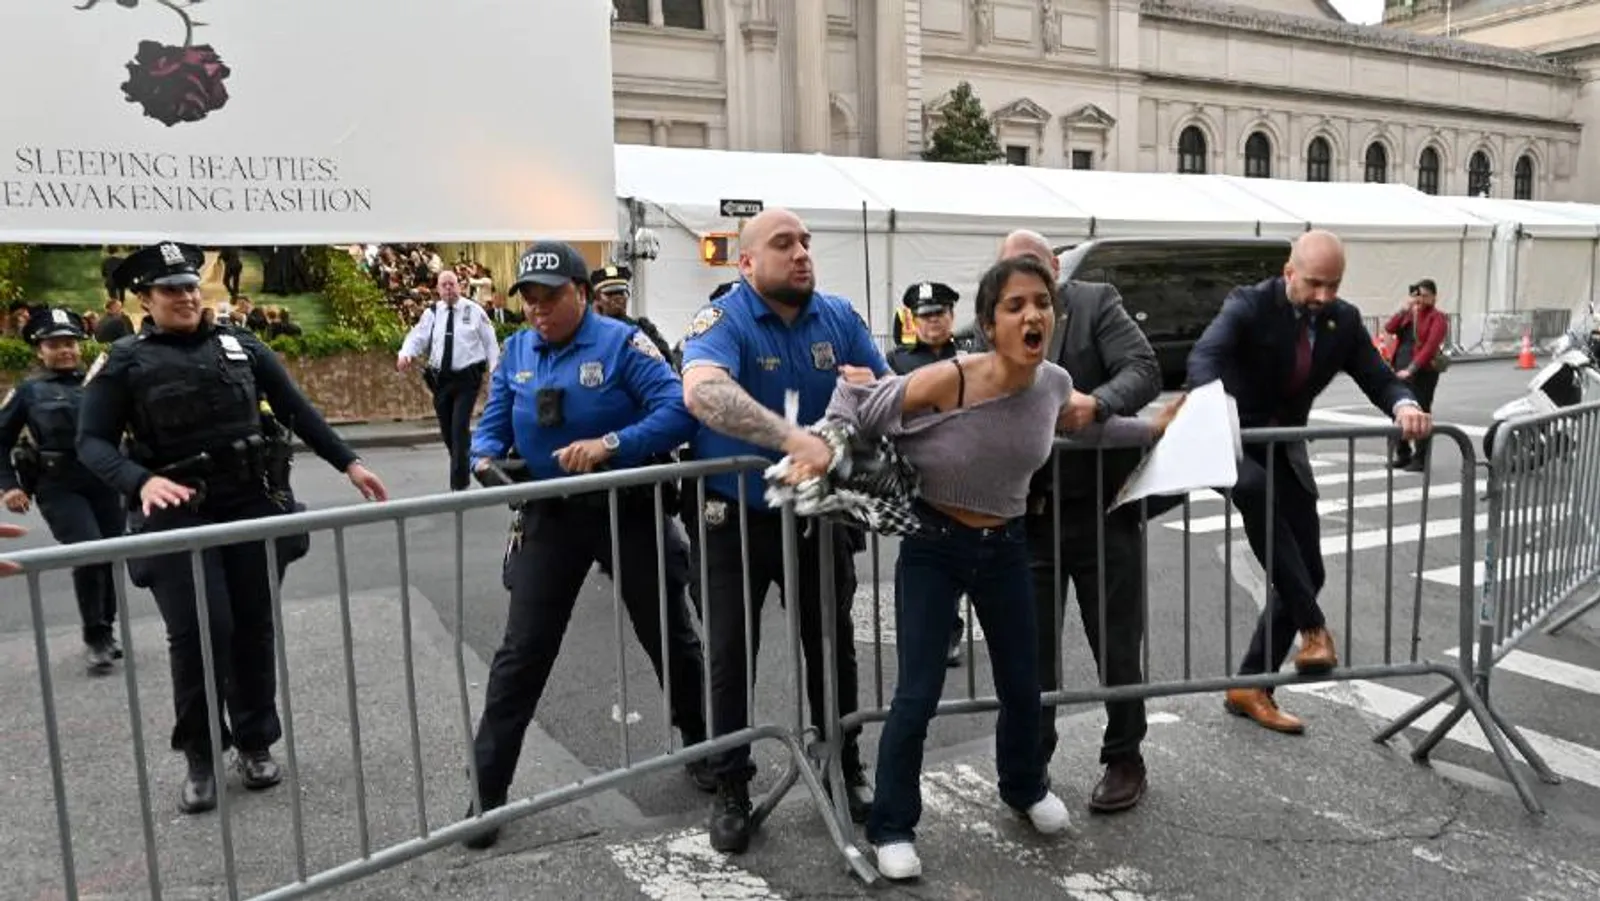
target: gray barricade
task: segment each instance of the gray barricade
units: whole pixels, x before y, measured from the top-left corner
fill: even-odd
[[[1487,539],[1485,544],[1481,598],[1476,610],[1477,658],[1470,695],[1488,697],[1493,667],[1536,631],[1557,632],[1600,604],[1600,439],[1600,401],[1508,422],[1499,429],[1489,470]],[[1506,736],[1543,781],[1554,785],[1561,781],[1518,730],[1491,708]],[[1463,689],[1450,685],[1407,712],[1393,727],[1396,732]],[[1417,750],[1426,753],[1460,719],[1465,710],[1460,701]]]
[[[1106,686],[1106,628],[1102,628],[1099,678],[1073,688],[1058,679],[1062,689],[1042,694],[1045,706],[1124,700],[1314,683],[1440,677],[1462,698],[1459,714],[1472,713],[1513,785],[1531,812],[1542,810],[1514,761],[1502,731],[1504,723],[1472,685],[1477,602],[1473,578],[1476,541],[1477,457],[1469,438],[1458,428],[1442,424],[1435,429],[1435,459],[1444,444],[1459,449],[1459,477],[1437,485],[1428,476],[1402,500],[1422,504],[1415,553],[1396,554],[1395,507],[1400,504],[1393,471],[1388,469],[1383,505],[1387,541],[1366,543],[1366,549],[1384,548],[1381,596],[1357,595],[1354,572],[1355,518],[1347,516],[1343,534],[1321,535],[1326,555],[1343,546],[1343,579],[1327,583],[1318,597],[1339,647],[1339,666],[1323,675],[1299,675],[1293,669],[1243,676],[1235,673],[1258,612],[1236,586],[1236,570],[1256,564],[1249,551],[1235,552],[1246,536],[1230,492],[1220,492],[1221,516],[1196,517],[1193,507],[1214,492],[1201,492],[1179,500],[1148,499],[1138,502],[1141,552],[1138,559],[1143,683]],[[1459,638],[1460,658],[1433,659],[1420,653],[1424,623],[1423,564],[1428,546],[1429,501],[1437,496],[1458,498],[1460,523],[1452,535],[1440,536],[1459,544],[1460,591],[1429,620],[1450,622]],[[1356,497],[1358,440],[1383,451],[1399,431],[1393,426],[1253,429],[1242,432],[1245,445],[1310,441],[1340,449],[1345,462],[1317,479],[1324,484],[1318,508],[1349,513],[1362,506]],[[888,717],[887,676],[881,620],[886,601],[879,590],[878,537],[873,535],[872,576],[874,694],[868,695],[864,678],[860,710],[846,717],[831,716],[823,754],[837,786],[839,736]],[[1181,561],[1181,580],[1156,579],[1149,548],[1153,518],[1181,509],[1181,557],[1166,556],[1162,568]],[[971,606],[964,605],[967,633],[966,698],[941,700],[937,716],[998,711],[997,698],[978,692]],[[1063,459],[1093,453],[1099,496],[1106,497],[1106,448],[1083,448],[1061,440],[1052,464],[1056,498],[1061,496]],[[1225,551],[1210,569],[1221,585],[1199,582],[1202,559],[1190,538],[1197,531],[1221,532]],[[1061,635],[1066,584],[1061,561],[1061,517],[1053,518],[1055,627]],[[1274,549],[1270,531],[1265,542],[1262,598],[1272,598]],[[1084,659],[1087,648],[1069,638],[1057,644],[1056,662]],[[1274,470],[1284,464],[1269,451],[1265,509],[1275,510]],[[1180,618],[1181,630],[1151,630],[1151,610]],[[1099,623],[1106,623],[1106,565],[1098,569]],[[1106,560],[1105,517],[1094,526],[1097,560]],[[842,827],[848,823],[842,793],[835,793],[835,814]],[[1407,724],[1399,721],[1375,737],[1385,742]],[[1432,740],[1415,749],[1412,757],[1421,762],[1433,744]],[[1264,605],[1270,635],[1272,603]]]
[[[766,671],[783,677],[793,710],[759,710],[752,693],[747,728],[686,747],[672,737],[667,639],[666,518],[663,483],[681,481],[684,493],[704,499],[705,476],[763,468],[767,460],[740,458],[669,465],[213,525],[4,554],[24,571],[0,583],[0,593],[31,610],[42,718],[38,754],[49,754],[48,789],[41,769],[29,788],[42,806],[46,790],[55,804],[55,842],[36,823],[7,831],[32,833],[34,856],[12,874],[7,892],[76,899],[90,894],[281,899],[309,896],[390,869],[494,827],[640,781],[742,744],[775,743],[786,769],[754,811],[759,823],[797,783],[803,783],[842,857],[867,879],[872,873],[828,809],[827,797],[807,751],[797,604],[785,605],[789,667],[770,659]],[[464,518],[529,502],[566,502],[583,494],[609,512],[617,677],[610,690],[616,702],[617,748],[612,767],[590,767],[584,774],[478,816],[465,811],[478,789],[472,744],[475,704],[482,701],[484,686],[470,686],[463,645],[467,607],[504,598],[466,596],[468,566],[490,568],[498,588],[503,545],[466,547]],[[163,554],[186,554],[194,572],[212,747],[223,747],[202,552],[257,541],[266,548],[266,572],[276,569],[279,537],[307,533],[323,548],[332,543],[337,571],[337,627],[325,624],[326,646],[313,653],[287,639],[283,593],[274,581],[272,596],[284,784],[240,811],[241,795],[230,796],[224,753],[213,755],[219,808],[210,815],[175,817],[170,771],[156,794],[153,756],[164,755],[171,721],[170,681],[150,665],[153,635],[135,638],[125,562]],[[63,690],[79,701],[113,684],[98,680],[91,689],[59,682],[60,651],[52,661],[50,641],[67,642],[64,628],[48,629],[40,577],[67,567],[113,563],[124,659],[127,733],[104,730],[92,740],[115,744],[117,760],[84,764],[81,728],[65,736],[56,705]],[[631,491],[632,516],[646,515],[639,493],[653,494],[662,669],[658,741],[643,747],[631,718],[627,663],[619,533],[623,491]],[[453,639],[422,654],[411,623],[419,616],[412,589],[418,541],[448,542],[454,566]],[[127,774],[130,761],[139,815],[112,824],[104,810],[85,811],[84,795],[104,796],[121,788],[105,771]],[[784,509],[783,583],[792,598],[799,576],[793,510]],[[342,685],[342,703],[304,704],[309,680]],[[358,636],[375,628],[400,650],[357,653]],[[372,724],[402,718],[406,727],[375,741]],[[707,724],[711,717],[710,648],[703,656]],[[380,604],[368,603],[374,582],[387,585]],[[428,689],[433,706],[419,711],[420,689]],[[391,598],[398,602],[398,624],[390,624]],[[353,590],[353,571],[367,587]]]

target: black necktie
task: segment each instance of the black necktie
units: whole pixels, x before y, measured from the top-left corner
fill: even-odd
[[[453,370],[453,353],[455,321],[453,306],[447,305],[445,311],[447,319],[440,370],[442,374],[449,375]]]

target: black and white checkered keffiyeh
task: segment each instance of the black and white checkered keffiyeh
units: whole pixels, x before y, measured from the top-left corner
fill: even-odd
[[[784,481],[790,469],[787,456],[765,471],[765,499],[773,509],[793,501],[798,516],[825,517],[884,535],[903,536],[917,533],[921,525],[912,505],[921,492],[919,474],[886,437],[873,442],[859,436],[851,426],[825,419],[807,428],[827,441],[834,451],[833,461],[826,474],[792,486]]]

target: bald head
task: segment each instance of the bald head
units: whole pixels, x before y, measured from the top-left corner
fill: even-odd
[[[1293,242],[1290,258],[1284,269],[1286,292],[1291,302],[1305,307],[1315,312],[1337,297],[1345,267],[1345,254],[1342,242],[1337,236],[1327,230],[1312,230],[1304,233]]]
[[[1009,233],[1002,242],[999,253],[999,259],[1007,259],[1015,257],[1030,257],[1049,267],[1056,277],[1060,278],[1059,261],[1053,252],[1050,244],[1044,236],[1032,230],[1020,229]]]
[[[814,291],[815,281],[809,249],[811,237],[802,220],[791,211],[779,207],[765,210],[746,222],[740,232],[739,268],[742,276],[765,299],[792,308],[805,303]]]

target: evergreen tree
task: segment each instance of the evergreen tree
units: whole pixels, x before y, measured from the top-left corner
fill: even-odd
[[[962,81],[956,87],[940,111],[944,121],[931,135],[923,155],[924,160],[976,164],[988,163],[1003,157],[993,126],[968,82]]]

